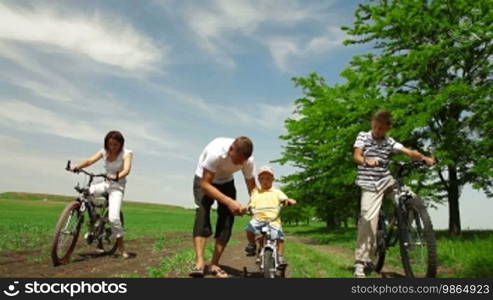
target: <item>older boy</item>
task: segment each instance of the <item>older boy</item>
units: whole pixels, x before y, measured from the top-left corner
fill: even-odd
[[[360,278],[365,277],[364,268],[366,264],[371,264],[375,254],[376,244],[376,233],[379,213],[384,195],[392,193],[392,189],[395,182],[388,169],[389,157],[391,153],[401,152],[413,159],[423,160],[426,164],[431,166],[435,163],[434,159],[426,156],[417,151],[405,147],[390,137],[386,136],[391,127],[391,113],[385,110],[381,110],[375,113],[371,121],[371,131],[367,132],[360,132],[354,144],[353,160],[358,164],[358,172],[356,184],[362,188],[360,218],[358,224],[358,230],[357,245],[355,253],[355,269],[354,276]]]

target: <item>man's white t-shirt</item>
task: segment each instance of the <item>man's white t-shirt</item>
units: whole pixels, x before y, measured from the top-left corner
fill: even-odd
[[[254,160],[252,156],[241,165],[234,165],[230,157],[227,155],[230,147],[233,143],[235,139],[220,137],[213,140],[208,144],[200,155],[195,174],[202,179],[204,168],[215,174],[213,181],[216,184],[222,184],[233,180],[233,174],[241,169],[246,180],[254,177]]]

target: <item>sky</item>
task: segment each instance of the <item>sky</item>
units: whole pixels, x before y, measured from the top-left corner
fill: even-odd
[[[283,143],[278,137],[285,133],[284,120],[292,115],[295,100],[303,94],[291,79],[317,72],[331,84],[341,82],[340,73],[354,55],[373,51],[367,46],[343,46],[342,41],[348,37],[340,26],[352,24],[354,11],[360,1],[326,0],[227,0],[177,1],[173,0],[39,1],[8,0],[0,2],[0,149],[0,192],[19,191],[74,195],[73,186],[84,178],[63,171],[67,160],[78,162],[102,148],[105,134],[112,129],[120,130],[126,138],[125,147],[134,151],[134,163],[128,179],[125,199],[193,207],[192,180],[199,155],[206,144],[216,137],[249,136],[255,144],[254,155],[257,167],[270,164],[278,177],[294,172],[292,168],[269,163],[281,156]],[[482,194],[465,187],[461,208],[463,228],[493,228],[490,214],[493,202]],[[442,206],[431,214],[436,227],[447,228],[447,207]],[[242,176],[237,174],[238,201],[246,203],[248,199]],[[88,170],[101,172],[103,164],[99,163]]]

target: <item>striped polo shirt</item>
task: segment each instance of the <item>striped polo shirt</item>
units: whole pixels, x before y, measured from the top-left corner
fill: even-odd
[[[388,167],[390,154],[399,152],[404,146],[400,143],[396,142],[393,138],[387,136],[382,140],[378,141],[372,137],[371,130],[367,132],[360,132],[357,137],[353,147],[356,148],[363,148],[363,157],[377,159],[379,162],[379,166],[375,167],[366,167],[362,165],[358,165],[358,172],[356,182],[357,185],[364,189],[373,190],[378,190],[386,184],[389,179],[392,178]]]

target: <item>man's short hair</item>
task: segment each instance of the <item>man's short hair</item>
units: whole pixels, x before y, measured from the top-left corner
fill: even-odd
[[[390,112],[384,109],[378,111],[373,115],[372,120],[374,120],[382,124],[386,124],[386,125],[390,126],[392,122],[392,116]]]
[[[248,158],[252,155],[253,151],[253,143],[248,137],[242,136],[236,138],[233,144],[234,146],[235,151],[240,154],[246,158]]]

